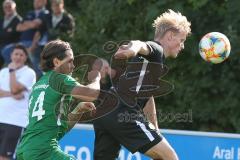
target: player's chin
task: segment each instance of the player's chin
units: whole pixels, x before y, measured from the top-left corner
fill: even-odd
[[[72,74],[74,70],[72,68],[69,72],[69,75],[73,75]]]
[[[182,50],[180,50],[176,51],[173,55],[173,58],[177,58],[179,55],[181,51]]]
[[[177,58],[178,57],[178,53],[174,53],[173,55],[172,53],[170,57],[173,58]]]
[[[71,71],[67,72],[66,74],[71,76],[73,72]]]

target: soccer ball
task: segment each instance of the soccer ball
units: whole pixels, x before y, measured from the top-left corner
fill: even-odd
[[[203,36],[199,44],[199,51],[202,58],[206,61],[211,62],[215,64],[220,63],[227,59],[230,54],[231,47],[230,43],[228,39],[224,34],[217,32],[212,32]]]

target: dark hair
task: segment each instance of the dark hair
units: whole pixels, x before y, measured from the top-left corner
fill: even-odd
[[[25,46],[21,44],[17,43],[18,44],[15,44],[12,52],[12,54],[15,49],[19,49],[23,51],[24,52],[26,57],[27,57],[25,64],[26,65],[27,65],[32,68],[32,63],[30,59],[29,54]]]
[[[51,42],[47,43],[43,50],[41,54],[41,59],[40,66],[41,64],[41,69],[45,72],[52,70],[54,68],[53,59],[56,58],[60,60],[63,60],[66,56],[66,55],[65,51],[70,50],[72,50],[70,44],[61,40],[56,40],[52,41],[49,41]]]

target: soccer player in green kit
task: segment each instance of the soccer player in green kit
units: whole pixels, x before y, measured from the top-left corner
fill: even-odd
[[[69,43],[60,40],[56,40],[48,43],[44,48],[41,54],[41,67],[45,73],[33,87],[32,90],[29,101],[29,123],[22,137],[19,145],[17,149],[17,160],[71,160],[75,158],[66,154],[62,151],[60,149],[57,142],[65,135],[67,131],[71,129],[83,112],[95,110],[95,106],[91,101],[95,100],[99,95],[100,87],[99,83],[100,79],[100,72],[93,72],[88,75],[94,80],[89,85],[85,86],[81,85],[70,76],[74,68],[73,59],[74,61],[73,52],[69,44]],[[88,102],[81,102],[70,112],[69,106],[72,97]]]

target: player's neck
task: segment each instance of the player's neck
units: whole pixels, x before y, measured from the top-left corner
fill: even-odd
[[[165,39],[164,40],[164,36],[163,38],[155,38],[154,41],[158,42],[161,46],[163,49],[163,53],[166,58],[170,56],[169,55],[166,49],[167,43]]]

